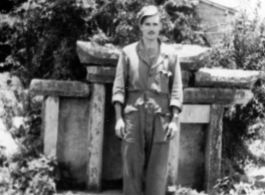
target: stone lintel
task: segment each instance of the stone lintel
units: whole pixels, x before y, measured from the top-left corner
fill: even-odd
[[[257,71],[235,70],[215,68],[215,69],[202,68],[197,72],[195,74],[195,86],[204,87],[220,87],[235,88],[239,88],[248,89],[252,88],[254,83],[260,78],[260,73],[261,72]]]
[[[33,79],[30,85],[30,92],[35,95],[36,95],[58,96],[77,97],[88,97],[90,94],[90,89],[88,84],[76,81],[65,81],[53,80]]]
[[[88,125],[88,150],[87,179],[87,190],[93,192],[97,192],[101,190],[102,163],[103,147],[104,126],[105,108],[105,101],[106,89],[103,84],[93,84],[93,91],[90,103],[90,109]]]
[[[112,67],[94,66],[87,66],[87,76],[86,80],[89,82],[94,83],[113,83],[114,81],[115,76],[116,72],[116,67]],[[183,87],[187,87],[190,79],[191,73],[187,71],[181,71],[182,73],[182,77]]]
[[[214,104],[211,107],[211,115],[210,122],[208,126],[206,140],[207,140],[206,144],[205,153],[205,189],[208,194],[213,195],[215,194],[214,190],[214,186],[215,186],[217,181],[220,177],[221,173],[221,165],[222,143],[223,119],[224,105],[220,105]]]
[[[204,67],[206,63],[209,59],[210,55],[212,49],[208,47],[203,47],[198,45],[194,45],[184,44],[186,45],[180,44],[174,44],[173,46],[176,50],[176,52],[178,55],[180,59],[180,62],[182,70],[190,70],[195,71],[199,69],[200,68]]]
[[[63,195],[67,194],[78,195],[123,195],[122,191],[120,190],[111,190],[107,191],[102,191],[98,193],[89,192],[85,192],[81,191],[80,192],[76,191],[65,191],[58,193],[55,194],[58,195]]]
[[[116,67],[121,49],[115,46],[111,45],[102,46],[95,43],[82,41],[77,41],[76,46],[76,50],[79,57],[81,63],[86,65],[90,65],[95,64],[93,65],[108,66],[112,66]],[[204,66],[209,56],[210,56],[211,48],[206,47],[202,47],[198,45],[185,45],[176,44],[172,45],[175,49],[179,57],[181,68],[184,70],[197,70]]]
[[[109,67],[91,66],[87,66],[87,76],[86,80],[89,82],[96,83],[113,83],[114,81],[116,70],[116,68],[114,67]]]
[[[76,44],[76,50],[79,57],[81,63],[84,64],[95,64],[109,66],[114,66],[114,68],[117,64],[120,53],[120,49],[116,48],[118,47],[110,46],[111,47],[106,46],[102,46],[98,44],[90,42],[81,41],[77,41]]]
[[[184,89],[184,103],[189,104],[240,104],[244,104],[248,103],[253,96],[253,93],[249,90],[237,89],[217,88],[188,88]]]

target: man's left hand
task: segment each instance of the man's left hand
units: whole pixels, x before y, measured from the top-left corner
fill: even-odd
[[[174,138],[179,132],[179,126],[177,122],[173,121],[171,121],[168,126],[166,136],[165,135],[165,140],[170,140]]]

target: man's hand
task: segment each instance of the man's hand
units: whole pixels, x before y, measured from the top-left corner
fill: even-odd
[[[115,130],[115,134],[120,138],[122,138],[124,136],[125,132],[125,124],[122,118],[120,118],[116,121]]]
[[[173,107],[172,110],[172,117],[171,121],[168,126],[165,138],[165,140],[170,140],[174,138],[175,136],[179,134],[179,115],[180,109],[176,107]]]
[[[170,140],[174,138],[178,133],[179,135],[179,127],[177,122],[175,121],[171,121],[168,126],[166,136],[165,135],[165,140]]]
[[[115,109],[116,117],[115,134],[120,138],[122,138],[124,136],[125,130],[125,125],[124,121],[122,117],[122,107],[121,103],[117,102],[114,105]]]

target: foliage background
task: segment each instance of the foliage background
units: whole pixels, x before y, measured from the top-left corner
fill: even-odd
[[[223,130],[223,138],[222,142],[223,146],[222,150],[223,160],[223,176],[232,176],[232,179],[238,182],[240,181],[245,173],[244,168],[250,164],[255,164],[259,166],[265,166],[265,158],[261,155],[256,155],[250,150],[249,145],[257,140],[261,140],[260,148],[256,148],[257,151],[262,150],[264,151],[265,136],[264,132],[265,122],[264,118],[265,108],[265,93],[264,78],[261,78],[254,86],[252,90],[254,97],[247,105],[241,106],[236,105],[227,107],[223,120],[224,124]],[[257,70],[264,76],[265,52],[265,20],[259,17],[258,12],[260,4],[257,4],[256,10],[254,14],[255,16],[253,19],[249,19],[248,15],[244,12],[239,13],[233,24],[231,31],[224,34],[223,38],[219,45],[213,47],[211,59],[206,66],[214,68],[214,67],[218,67],[230,69]]]
[[[136,19],[136,14],[144,4],[151,3],[147,0],[143,1],[137,0],[91,0],[89,4],[84,5],[81,0],[71,0],[67,1],[61,0],[30,0],[25,4],[14,8],[8,14],[15,22],[11,25],[4,22],[0,22],[0,29],[2,33],[0,37],[0,43],[8,46],[12,48],[11,52],[6,58],[2,66],[7,66],[11,67],[14,73],[20,76],[23,80],[25,85],[28,86],[32,78],[56,79],[71,80],[83,80],[85,77],[85,72],[77,57],[75,50],[75,46],[76,40],[82,40],[93,41],[102,44],[110,43],[121,46],[136,41],[139,37],[138,23]],[[176,1],[172,0],[156,0],[157,4],[160,8],[163,14],[163,19],[164,29],[162,32],[162,36],[165,41],[181,43],[193,43],[204,44],[204,39],[194,32],[200,29],[199,22],[199,18],[195,9],[196,5],[193,1],[183,0]],[[16,0],[16,5],[20,5]]]

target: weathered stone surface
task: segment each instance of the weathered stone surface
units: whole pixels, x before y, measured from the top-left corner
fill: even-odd
[[[77,41],[76,46],[77,44],[77,51],[81,64],[95,64],[105,66],[117,66],[117,61],[119,57],[120,49],[112,45],[102,46],[94,43],[81,41]],[[179,56],[181,67],[184,70],[197,70],[204,66],[209,56],[210,56],[211,48],[206,47],[202,47],[198,45],[186,45],[174,44],[173,46],[176,50]]]
[[[44,154],[48,156],[56,157],[57,153],[57,143],[58,139],[59,123],[59,97],[47,97],[44,102],[44,111],[43,118],[44,138]]]
[[[215,187],[217,181],[220,177],[221,171],[221,159],[222,145],[223,117],[224,106],[220,105],[213,104],[211,108],[211,115],[210,124],[208,125],[207,134],[207,140],[205,156],[205,188],[207,192],[211,195],[215,194],[214,193],[214,185]]]
[[[180,115],[180,122],[183,123],[187,123],[192,124],[196,123],[198,124],[209,123],[210,119],[210,105],[183,105],[183,109]]]
[[[105,109],[105,98],[106,90],[104,85],[100,84],[93,84],[93,93],[91,99],[90,105],[90,109],[88,125],[89,134],[88,135],[88,147],[87,154],[88,152],[87,173],[87,189],[90,191],[100,191],[101,189],[102,164],[103,148],[104,125]]]
[[[198,190],[203,190],[203,185],[205,174],[204,170],[205,150],[204,152],[205,144],[205,134],[206,126],[198,124],[181,124],[180,138],[179,155],[179,161],[178,176],[177,180],[176,185],[188,186],[194,188]]]
[[[197,70],[205,65],[207,60],[209,59],[211,51],[211,48],[207,47],[202,47],[198,45],[188,45],[174,44],[174,46],[179,57],[180,57],[180,61],[181,67],[183,70]]]
[[[87,66],[87,81],[94,83],[113,83],[114,81],[115,76],[116,68],[112,67],[105,67],[91,66]]]
[[[51,80],[33,79],[30,85],[30,93],[36,95],[40,95],[57,96],[76,97],[88,97],[90,93],[90,89],[88,84],[76,81],[67,81]]]
[[[200,103],[204,103],[213,104],[211,103],[220,104],[246,104],[253,96],[252,92],[249,90],[234,89],[218,88],[188,88],[184,89],[184,103],[194,103],[198,104]]]
[[[65,177],[71,181],[73,186],[80,186],[85,187],[87,179],[86,171],[87,167],[88,154],[87,150],[88,146],[88,125],[90,106],[90,101],[87,97],[82,98],[60,97],[59,116],[59,124],[57,148],[57,158],[59,163],[65,166],[65,171],[69,171]]]
[[[76,46],[77,44],[77,53],[82,64],[92,64],[105,65],[116,66],[120,51],[118,48],[111,45],[107,46],[102,46],[95,43],[82,41],[77,41]]]
[[[201,87],[217,87],[238,88],[252,88],[253,84],[258,80],[260,76],[260,72],[258,71],[251,71],[239,70],[219,69],[213,69],[201,68],[195,75],[195,85]]]
[[[169,188],[176,185],[176,184],[178,177],[179,160],[180,140],[180,132],[178,132],[176,136],[170,142],[169,156],[168,163],[168,174],[167,185]],[[180,127],[180,123],[178,123],[179,128]]]
[[[121,190],[110,190],[106,191],[103,191],[99,193],[88,192],[78,191],[65,191],[54,194],[56,195],[71,195],[69,194],[74,195],[121,195],[123,194]]]
[[[87,66],[87,81],[93,83],[113,83],[115,78],[116,70],[116,68],[114,67],[107,67],[91,66]],[[187,71],[182,71],[182,77],[183,87],[187,87],[190,79],[191,73]]]

